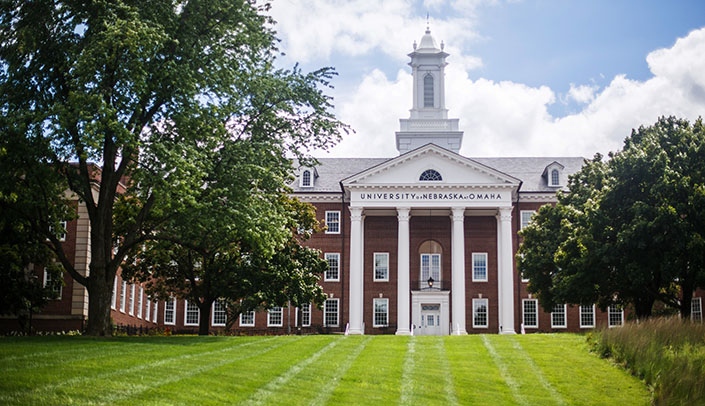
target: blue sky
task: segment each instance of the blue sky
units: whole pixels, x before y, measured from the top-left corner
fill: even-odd
[[[438,42],[444,41],[449,56],[446,74],[448,115],[460,118],[460,128],[466,132],[461,153],[470,156],[590,156],[619,149],[633,127],[652,124],[661,115],[678,115],[692,120],[705,113],[705,1],[614,0],[610,1],[509,0],[421,1],[401,0],[277,0],[272,11],[286,56],[279,61],[286,66],[299,61],[306,70],[331,65],[339,72],[333,91],[337,115],[356,129],[356,134],[320,156],[395,156],[394,137],[399,118],[408,118],[411,88],[407,54],[424,33],[427,12],[431,31]]]

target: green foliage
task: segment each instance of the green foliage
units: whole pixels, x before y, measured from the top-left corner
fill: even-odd
[[[0,2],[0,122],[2,157],[14,171],[8,179],[28,179],[27,184],[0,190],[0,198],[24,216],[37,234],[47,234],[47,224],[68,219],[51,215],[51,207],[77,208],[65,204],[65,192],[86,206],[91,230],[91,263],[88,277],[76,271],[59,241],[49,239],[58,259],[76,282],[85,285],[89,293],[88,334],[109,334],[109,305],[112,282],[119,266],[153,236],[154,229],[178,214],[195,207],[205,214],[207,207],[200,205],[203,183],[215,171],[246,172],[251,180],[266,151],[276,160],[287,154],[303,156],[309,147],[331,147],[348,128],[332,116],[330,98],[324,94],[334,73],[329,67],[305,74],[297,66],[290,70],[274,68],[277,42],[267,4],[246,0],[174,1],[11,1]],[[239,230],[267,240],[280,238],[282,231],[245,227],[249,213],[260,211],[260,206],[240,210]],[[239,150],[231,145],[259,144],[257,155],[233,155],[218,169],[209,160],[215,152]],[[258,172],[282,179],[282,166],[263,164]],[[31,202],[36,209],[21,211],[21,202]],[[248,191],[260,185],[233,182]],[[213,196],[221,196],[216,188],[209,188]],[[271,223],[281,224],[280,214]]]
[[[530,279],[529,290],[540,298],[543,307],[548,310],[556,303],[586,304],[597,303],[603,309],[610,304],[633,305],[637,317],[650,317],[654,302],[659,301],[679,310],[683,317],[689,316],[692,291],[705,285],[705,132],[701,118],[691,125],[688,121],[671,117],[661,119],[651,127],[641,127],[625,140],[624,150],[611,155],[606,163],[599,154],[569,179],[569,191],[559,196],[555,207],[541,208],[528,228],[522,231],[524,240],[519,249],[518,263],[525,276]]]
[[[705,333],[705,325],[681,320],[677,318],[654,318],[638,324],[629,323],[622,327],[597,332],[588,338],[593,350],[605,357],[609,357],[622,365],[653,388],[655,404],[662,405],[685,404],[702,404],[705,400]]]

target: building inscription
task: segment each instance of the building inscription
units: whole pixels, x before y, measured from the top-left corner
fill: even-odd
[[[362,192],[359,195],[359,200],[382,201],[459,201],[488,200],[497,201],[502,200],[502,193],[476,193],[472,192],[454,193],[440,193],[436,192],[430,193],[406,192],[372,192],[368,193]]]

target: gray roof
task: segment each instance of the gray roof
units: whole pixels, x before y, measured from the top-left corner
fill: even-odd
[[[469,158],[481,164],[495,169],[506,174],[519,179],[523,182],[520,191],[525,193],[530,192],[555,192],[556,188],[548,187],[546,178],[542,176],[547,166],[555,162],[563,165],[564,187],[568,176],[580,170],[583,165],[585,158],[579,157],[498,157],[496,158]],[[317,176],[314,181],[314,188],[303,188],[299,186],[298,172],[295,180],[291,185],[295,193],[312,193],[341,192],[340,181],[365,170],[383,163],[394,158],[318,158],[319,164],[315,166]]]

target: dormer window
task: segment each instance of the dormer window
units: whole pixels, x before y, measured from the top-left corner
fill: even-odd
[[[554,161],[546,167],[542,175],[542,177],[546,179],[546,183],[548,187],[562,187],[561,180],[562,176],[561,173],[565,167],[557,161]]]
[[[316,175],[313,169],[307,168],[305,168],[301,170],[300,179],[300,186],[302,187],[309,188],[314,186],[314,180]]]
[[[419,180],[420,181],[441,181],[443,180],[441,174],[437,171],[433,169],[427,169],[420,175]]]

